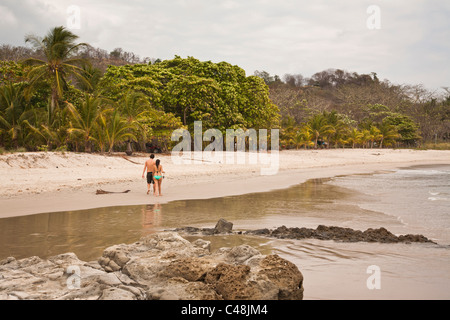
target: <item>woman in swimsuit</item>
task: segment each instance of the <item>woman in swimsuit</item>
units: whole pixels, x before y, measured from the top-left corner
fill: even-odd
[[[159,159],[157,159],[155,164],[153,168],[154,190],[154,194],[156,197],[156,189],[158,189],[159,194],[157,195],[162,196],[161,191],[161,186],[163,177],[162,174],[165,173]]]

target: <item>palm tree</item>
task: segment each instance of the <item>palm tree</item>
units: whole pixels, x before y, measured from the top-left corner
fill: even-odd
[[[369,130],[365,129],[364,128],[361,132],[360,130],[361,135],[360,140],[361,145],[362,143],[363,148],[366,148],[368,145],[368,143],[371,139],[371,135]]]
[[[29,35],[25,37],[25,42],[33,45],[35,49],[44,55],[45,59],[29,58],[23,61],[25,64],[33,66],[28,75],[30,79],[30,88],[34,88],[43,81],[49,81],[51,89],[51,100],[48,125],[52,123],[51,118],[59,108],[59,101],[68,86],[67,80],[71,76],[75,78],[89,87],[90,85],[84,75],[84,71],[80,66],[88,63],[87,59],[80,59],[75,56],[78,50],[83,47],[88,45],[84,43],[74,43],[79,37],[61,26],[51,29],[44,38],[38,37],[34,35]]]
[[[84,78],[89,82],[79,82],[78,85],[81,90],[87,92],[92,93],[97,91],[98,85],[102,76],[102,71],[98,68],[94,67],[90,64],[83,64],[81,67],[83,71],[82,76],[83,74]]]
[[[110,109],[110,117],[107,117],[107,122],[106,120],[107,126],[105,132],[107,141],[109,145],[109,154],[113,151],[115,144],[122,142],[126,140],[130,141],[130,139],[137,139],[131,131],[134,127],[134,125],[129,123],[127,120],[122,117],[117,109]]]
[[[304,146],[304,148],[310,147],[314,146],[313,137],[313,136],[312,132],[308,126],[302,126],[295,136],[295,142],[298,150],[299,145],[300,146]]]
[[[339,135],[335,138],[336,144],[336,149],[338,146],[338,144],[341,144],[342,148],[346,148],[344,147],[350,142],[346,139],[348,138],[350,129],[347,126],[343,131],[339,133]]]
[[[291,146],[296,144],[296,138],[298,130],[298,126],[293,117],[287,116],[288,117],[282,119],[282,123],[281,136],[282,144],[288,148]]]
[[[150,104],[147,97],[143,94],[139,92],[129,90],[122,96],[118,103],[118,108],[126,120],[129,133],[132,133],[139,129],[139,123],[137,119],[144,115],[149,110]],[[131,134],[127,142],[127,149],[126,154],[131,155],[133,151],[131,145],[131,137],[135,137]],[[137,140],[136,138],[133,139]]]
[[[395,128],[396,127],[385,122],[383,122],[378,128],[380,132],[379,134],[380,144],[380,148],[384,147],[383,146],[383,142],[386,145],[391,144],[394,140],[400,136]]]
[[[376,141],[381,140],[380,130],[375,126],[373,124],[370,128],[369,133],[370,131],[370,136],[371,148],[373,148],[375,140]]]
[[[99,116],[102,112],[101,107],[102,99],[97,97],[92,97],[85,93],[85,99],[79,110],[72,103],[67,103],[67,107],[72,117],[73,122],[68,130],[70,134],[78,134],[82,136],[86,152],[92,152],[92,141],[96,141],[95,135],[95,131],[97,127],[98,122],[97,121]]]
[[[358,129],[354,128],[349,132],[348,138],[347,136],[347,141],[350,143],[352,143],[352,148],[354,148],[357,143],[360,143],[362,136],[362,134]]]
[[[309,120],[307,124],[308,130],[310,130],[312,133],[314,141],[314,147],[317,148],[318,140],[320,137],[324,137],[332,132],[332,128],[327,122],[327,121],[326,117],[322,114],[316,114]]]
[[[345,115],[339,114],[335,111],[328,112],[324,111],[322,115],[326,118],[328,126],[327,135],[327,140],[329,143],[334,142],[337,149],[338,143],[342,141],[342,137],[346,132],[348,128],[348,123],[345,123],[350,121]]]
[[[23,94],[24,86],[23,84],[14,85],[11,81],[0,88],[0,130],[3,126],[3,130],[10,136],[13,146],[17,148],[18,146],[18,140],[19,136],[22,131],[22,126],[23,122],[27,116],[25,109]]]
[[[109,121],[108,114],[110,110],[106,110],[102,112],[98,116],[97,120],[96,141],[100,149],[100,152],[103,153],[105,152],[105,148],[108,141],[106,132],[109,124]]]
[[[33,138],[38,139],[30,146],[34,147],[44,140],[48,150],[51,150],[55,144],[57,148],[59,148],[66,144],[68,139],[68,121],[59,121],[50,118],[51,99],[49,98],[45,107],[36,108],[32,108],[26,113],[31,115],[22,123],[29,129],[30,133],[26,138]],[[65,120],[68,119],[67,114],[67,109],[62,109],[59,113],[60,118]],[[59,126],[55,123],[59,122]]]

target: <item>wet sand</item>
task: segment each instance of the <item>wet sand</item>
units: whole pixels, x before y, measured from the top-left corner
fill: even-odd
[[[315,150],[283,151],[279,153],[279,169],[277,175],[261,175],[261,169],[268,166],[264,164],[230,164],[193,161],[189,164],[174,164],[170,155],[157,155],[163,165],[166,172],[163,182],[163,196],[157,197],[146,194],[147,188],[145,181],[142,177],[143,165],[149,155],[138,155],[130,157],[71,153],[32,153],[5,155],[0,155],[0,174],[1,178],[0,201],[0,218],[40,213],[117,206],[165,203],[176,200],[195,199],[203,199],[282,189],[313,179],[360,173],[370,173],[415,165],[450,163],[450,151],[434,151],[359,149]],[[98,189],[114,192],[131,191],[125,194],[116,194],[96,195]]]

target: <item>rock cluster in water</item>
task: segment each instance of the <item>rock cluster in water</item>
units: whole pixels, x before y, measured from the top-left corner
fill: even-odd
[[[145,237],[136,243],[115,245],[106,249],[98,261],[90,262],[81,261],[74,253],[61,254],[44,260],[38,257],[33,257],[17,260],[13,257],[0,261],[0,300],[16,299],[72,300],[76,299],[89,300],[144,300],[149,299],[180,300],[263,299],[303,299],[303,276],[294,264],[276,255],[263,255],[255,249],[247,245],[230,248],[222,248],[212,253],[209,250],[209,242],[199,239],[191,243],[175,232],[163,232]]]
[[[300,239],[311,238],[323,240],[331,240],[347,242],[369,242],[392,243],[399,243],[422,242],[435,243],[422,235],[416,235],[410,234],[397,236],[392,233],[383,227],[376,229],[370,228],[364,231],[356,230],[350,228],[346,228],[334,226],[327,226],[319,225],[316,229],[295,227],[291,228],[284,226],[279,227],[273,230],[265,229],[252,230],[244,232],[247,234],[262,235],[284,239]]]
[[[364,231],[356,230],[349,228],[319,225],[316,229],[294,227],[290,228],[282,226],[272,230],[266,229],[249,230],[244,232],[236,232],[247,234],[273,237],[281,239],[306,239],[310,238],[322,240],[332,240],[346,242],[360,242],[403,243],[418,242],[427,243],[436,243],[422,235],[418,235],[410,234],[397,236],[392,233],[383,227],[376,229],[370,228]],[[233,224],[221,218],[214,228],[206,228],[186,227],[174,229],[176,231],[182,233],[202,235],[212,235],[220,233],[232,233]]]

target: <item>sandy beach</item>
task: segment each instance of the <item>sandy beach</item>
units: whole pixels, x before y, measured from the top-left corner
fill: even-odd
[[[1,196],[0,203],[0,217],[11,224],[5,230],[6,256],[11,255],[8,250],[46,256],[67,252],[77,252],[94,260],[107,246],[136,241],[142,233],[156,231],[168,226],[187,226],[195,223],[210,226],[221,217],[236,222],[236,229],[246,230],[260,227],[299,226],[316,227],[318,223],[338,226],[342,218],[346,227],[383,227],[401,234],[423,229],[412,229],[412,225],[400,223],[395,217],[375,212],[361,213],[355,203],[353,207],[346,205],[335,215],[325,203],[326,213],[313,206],[303,208],[305,213],[299,218],[288,213],[272,214],[266,210],[280,210],[271,202],[282,201],[286,188],[307,185],[302,183],[312,179],[346,177],[353,175],[390,172],[400,168],[423,165],[450,165],[450,151],[428,151],[380,149],[328,150],[293,150],[279,152],[279,169],[276,175],[261,175],[261,171],[267,164],[240,164],[212,163],[207,159],[199,160],[199,154],[191,154],[191,163],[177,164],[170,155],[157,155],[166,171],[163,186],[163,197],[148,196],[146,181],[141,177],[148,154],[139,154],[127,157],[122,154],[107,155],[72,153],[21,153],[0,155]],[[301,240],[269,239],[248,236],[243,238],[229,236],[214,238],[214,246],[249,244],[267,254],[274,253],[296,264],[305,277],[305,299],[448,299],[448,250],[424,244],[345,243],[312,239]],[[366,285],[367,275],[366,268],[371,265],[379,265],[383,272],[383,290],[368,290]],[[331,190],[333,185],[313,182],[316,193],[320,187],[330,191],[325,197],[340,197]],[[306,188],[298,190],[299,206],[307,204],[301,197]],[[155,212],[158,203],[163,205],[163,214]],[[120,193],[96,194],[97,189]],[[242,201],[251,203],[252,207],[244,206]],[[247,208],[250,212],[239,212],[240,208]],[[206,202],[193,199],[212,199]],[[268,190],[279,190],[268,195]]]
[[[1,179],[0,198],[0,218],[68,210],[77,210],[113,206],[165,203],[176,200],[202,199],[281,189],[316,178],[325,178],[340,175],[368,173],[415,165],[432,164],[450,164],[450,151],[425,150],[427,151],[380,149],[333,149],[331,150],[292,150],[279,152],[279,169],[276,175],[261,175],[261,169],[269,166],[264,163],[247,161],[243,164],[231,163],[215,163],[201,159],[201,154],[191,154],[191,159],[182,164],[176,163],[170,155],[157,155],[166,171],[163,187],[163,194],[160,198],[145,194],[147,190],[146,182],[142,177],[144,164],[149,154],[137,154],[130,156],[119,154],[108,155],[60,152],[20,153],[0,155],[0,173]],[[98,189],[113,192],[130,191],[122,193],[96,195]]]

